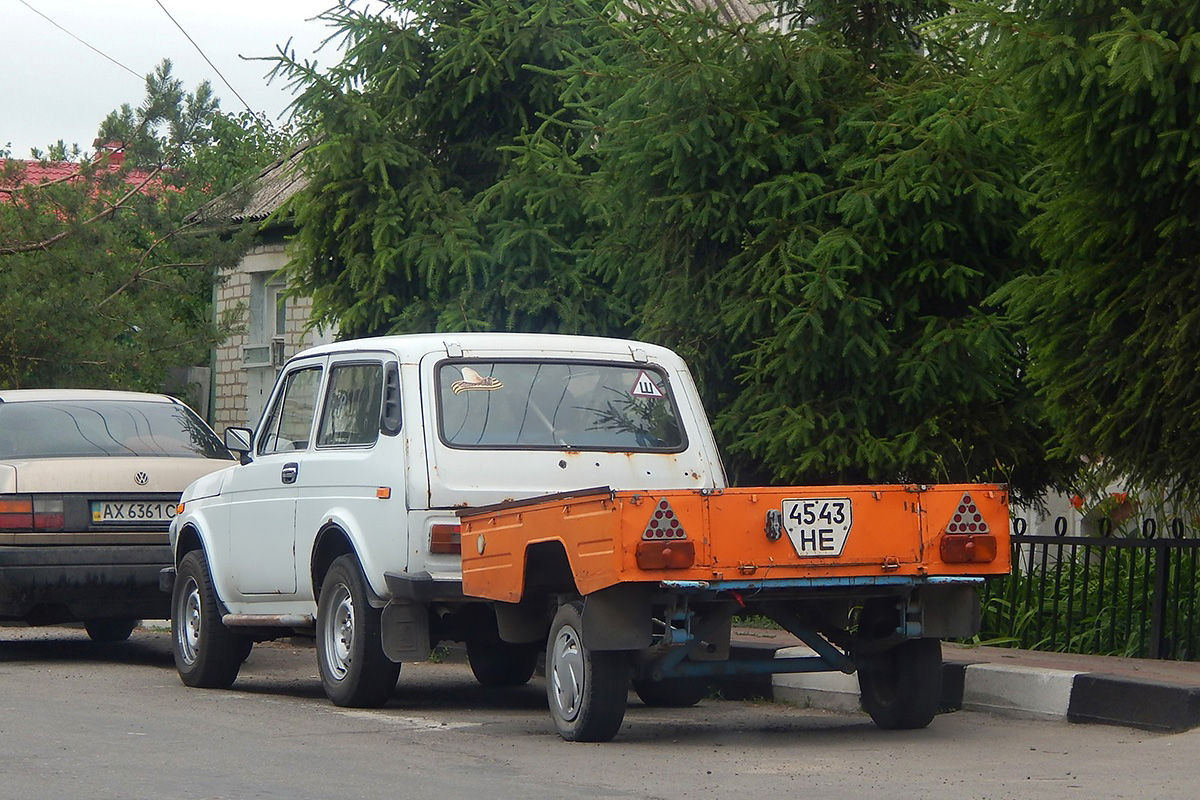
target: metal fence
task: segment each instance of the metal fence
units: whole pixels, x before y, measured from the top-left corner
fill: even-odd
[[[1111,527],[1102,525],[1099,536],[1067,536],[1067,519],[1058,516],[1054,522],[1055,535],[1027,535],[1024,519],[1015,519],[1011,540],[1013,569],[1009,576],[988,581],[984,594],[982,640],[1030,649],[1183,660],[1200,660],[1200,538],[1178,518],[1162,524],[1154,518],[1143,518],[1135,536],[1111,536]]]

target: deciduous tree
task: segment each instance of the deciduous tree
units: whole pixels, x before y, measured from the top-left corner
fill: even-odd
[[[139,107],[123,106],[100,124],[97,141],[120,155],[102,150],[93,156],[59,142],[48,149],[46,157],[76,160],[63,179],[38,183],[23,175],[23,161],[0,162],[0,314],[0,385],[11,387],[89,386],[159,389],[168,368],[206,362],[209,346],[222,336],[211,317],[211,289],[222,268],[234,262],[246,240],[195,232],[183,221],[206,197],[231,187],[275,156],[285,139],[249,118],[222,114],[206,83],[187,93],[165,62],[147,78],[145,98]]]

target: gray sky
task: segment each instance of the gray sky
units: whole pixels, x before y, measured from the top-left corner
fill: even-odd
[[[0,0],[0,148],[9,143],[14,158],[27,158],[31,147],[43,148],[60,138],[90,151],[97,128],[107,114],[125,103],[136,106],[144,96],[144,80],[111,61],[115,60],[140,77],[150,72],[164,57],[173,60],[173,73],[189,91],[208,79],[225,112],[241,111],[244,106],[155,0]],[[333,44],[314,52],[331,30],[312,17],[337,4],[334,0],[160,0],[162,4],[251,108],[277,120],[292,98],[282,81],[266,82],[270,64],[238,58],[271,55],[290,38],[298,56],[314,58],[325,68],[338,60]],[[86,46],[103,52],[110,60]]]

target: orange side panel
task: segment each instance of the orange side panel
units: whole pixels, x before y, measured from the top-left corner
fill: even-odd
[[[987,575],[1008,573],[1008,493],[1002,485],[783,487],[738,488],[709,493],[693,490],[623,491],[462,513],[463,589],[468,595],[511,602],[519,601],[525,581],[525,552],[530,545],[561,547],[568,557],[579,592],[586,594],[622,582],[762,580],[766,589],[772,579],[858,577],[902,575],[918,578],[941,575]],[[998,538],[997,560],[983,564],[947,564],[940,561],[939,545],[956,513],[961,516],[967,502],[981,525]],[[649,523],[664,510],[695,548],[695,562],[689,569],[638,569],[635,555],[637,543],[657,530]]]

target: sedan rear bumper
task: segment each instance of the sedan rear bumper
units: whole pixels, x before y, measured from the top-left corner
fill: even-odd
[[[165,545],[0,546],[0,619],[25,621],[40,624],[98,619],[169,619],[169,598],[159,590],[159,571],[171,564],[170,547]]]

